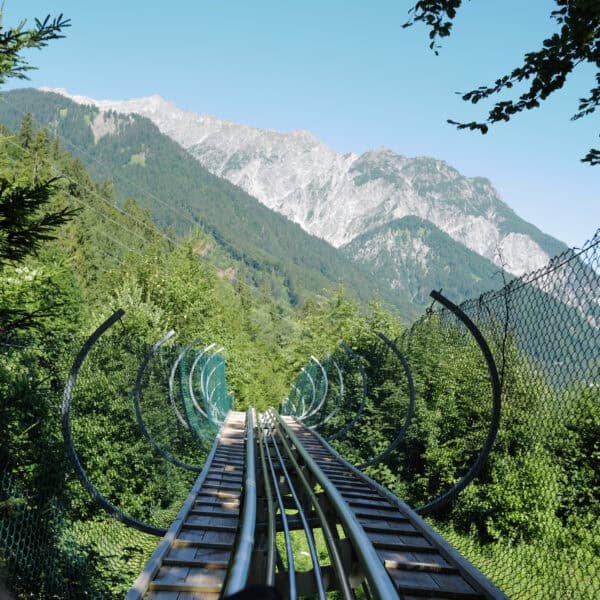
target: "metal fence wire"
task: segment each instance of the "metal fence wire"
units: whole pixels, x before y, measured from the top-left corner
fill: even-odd
[[[505,278],[503,287],[462,303],[459,308],[477,325],[489,344],[497,366],[501,389],[501,422],[486,463],[471,484],[428,517],[439,531],[511,598],[575,599],[600,597],[600,229],[581,249],[571,249],[551,260],[546,267],[516,279]],[[489,378],[473,340],[449,309],[433,309],[404,333],[397,344],[409,362],[416,390],[416,411],[409,431],[387,465],[394,472],[398,494],[413,506],[424,506],[456,484],[481,452],[490,429],[492,410]]]
[[[159,529],[170,526],[197,475],[168,461],[149,443],[148,436],[163,453],[183,463],[202,466],[208,448],[175,420],[168,394],[169,370],[179,350],[176,346],[162,348],[152,356],[140,378],[141,389],[136,410],[132,397],[140,365],[148,355],[148,347],[125,336],[111,334],[95,344],[82,366],[73,393],[69,416],[73,447],[87,477],[99,495],[115,509],[111,516],[90,496],[70,463],[62,436],[61,409],[64,384],[81,343],[48,349],[28,346],[26,339],[0,345],[0,384],[2,395],[0,418],[2,425],[0,468],[0,592],[6,588],[18,599],[121,599],[157,545],[157,537],[127,525],[126,518]]]

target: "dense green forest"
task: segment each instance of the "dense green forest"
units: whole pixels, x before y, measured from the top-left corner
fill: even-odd
[[[362,304],[340,288],[329,296],[312,296],[296,307],[268,286],[227,276],[235,264],[200,227],[185,237],[158,229],[149,212],[131,198],[118,203],[111,186],[96,181],[47,129],[37,129],[28,115],[14,132],[2,129],[0,174],[4,219],[11,218],[10,199],[51,180],[47,202],[31,209],[33,215],[63,214],[66,222],[39,241],[37,252],[2,262],[0,272],[2,361],[0,375],[2,437],[0,447],[2,474],[0,506],[4,548],[21,548],[7,558],[11,585],[24,597],[118,597],[127,588],[156,543],[154,537],[131,531],[99,510],[70,469],[62,442],[59,407],[60,393],[73,358],[84,338],[118,306],[126,311],[123,319],[94,350],[79,378],[73,420],[75,443],[93,482],[110,501],[132,517],[163,527],[174,517],[195,476],[164,462],[149,449],[134,421],[130,399],[135,373],[148,345],[174,327],[178,342],[164,349],[144,380],[144,411],[153,433],[172,454],[190,464],[202,464],[207,446],[189,437],[162,408],[167,370],[179,346],[197,337],[226,347],[228,384],[236,399],[236,408],[278,406],[309,355],[335,351],[339,338],[354,348],[364,362],[369,383],[366,410],[355,428],[333,445],[357,464],[384,450],[403,420],[406,408],[406,388],[393,357],[373,332],[402,337],[403,324],[379,303]],[[595,389],[550,382],[523,344],[507,335],[490,339],[503,358],[503,424],[490,460],[477,480],[432,523],[496,582],[519,597],[551,597],[557,588],[583,598],[594,585],[600,549],[599,412]],[[490,414],[488,380],[477,347],[457,328],[430,317],[413,326],[403,349],[412,366],[417,392],[417,409],[411,426],[392,460],[367,468],[367,472],[416,507],[454,485],[472,462],[482,444]],[[355,410],[361,382],[348,364],[347,391],[352,401],[322,431],[327,436],[347,423]],[[38,565],[43,589],[31,588],[33,565]],[[553,567],[579,549],[563,570]],[[528,574],[523,581],[513,581],[514,570]],[[531,297],[541,299],[542,293],[532,288]],[[6,251],[12,238],[1,240]]]
[[[3,359],[0,369],[0,390],[7,401],[0,404],[0,420],[3,425],[0,454],[3,477],[4,512],[33,519],[34,511],[47,511],[54,518],[30,526],[26,543],[35,547],[45,535],[56,542],[37,549],[49,555],[32,557],[52,570],[55,588],[63,578],[75,594],[110,594],[124,591],[152,545],[152,537],[119,531],[119,525],[99,511],[68,467],[60,429],[60,393],[75,354],[87,335],[118,306],[126,310],[121,326],[96,348],[80,378],[74,422],[75,443],[94,482],[106,497],[133,517],[165,526],[175,514],[193,480],[192,475],[165,464],[149,451],[133,420],[130,399],[134,376],[147,346],[174,327],[179,345],[198,337],[207,342],[216,341],[226,348],[228,385],[235,395],[237,410],[253,404],[258,410],[278,404],[313,346],[320,352],[356,330],[368,331],[375,314],[395,322],[395,318],[376,304],[366,308],[340,290],[330,298],[314,298],[295,310],[265,286],[248,285],[241,277],[232,283],[226,272],[207,259],[215,242],[199,229],[184,238],[166,235],[155,226],[148,212],[131,199],[118,206],[110,185],[94,182],[78,159],[73,157],[44,129],[35,129],[31,117],[25,117],[16,134],[2,129],[0,175],[6,203],[12,191],[35,189],[36,184],[52,180],[50,198],[35,214],[70,211],[70,220],[41,243],[37,252],[17,261],[4,261],[0,271],[1,332]],[[146,384],[145,406],[154,429],[180,458],[199,465],[207,449],[170,429],[170,422],[154,403],[166,378],[159,370],[151,373],[155,386]],[[311,315],[327,315],[331,326],[315,340]],[[26,592],[31,573],[25,569],[15,587]],[[76,575],[87,559],[89,563],[86,577]],[[3,538],[8,548],[14,542]],[[23,313],[32,317],[25,323]]]

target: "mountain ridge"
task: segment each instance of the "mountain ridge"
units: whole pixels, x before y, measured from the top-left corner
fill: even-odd
[[[103,109],[142,114],[155,122],[161,131],[190,151],[209,171],[234,183],[272,209],[283,214],[309,232],[337,247],[347,245],[351,240],[372,228],[411,214],[428,220],[455,240],[516,275],[539,268],[552,256],[564,250],[566,246],[519,217],[500,197],[489,180],[482,177],[464,177],[446,161],[427,157],[408,158],[385,148],[370,150],[360,155],[353,153],[340,154],[330,149],[311,133],[301,130],[286,132],[252,127],[178,109],[176,105],[157,96],[123,101],[100,100],[79,96],[70,96],[65,90],[58,90],[62,94]]]
[[[451,298],[463,298],[480,294],[497,285],[499,280],[494,278],[503,272],[489,260],[479,255],[453,239],[429,221],[410,215],[383,224],[358,236],[341,248],[343,252],[365,267],[379,279],[388,283],[391,289],[407,296],[411,303],[423,309],[431,304],[430,290],[441,289]],[[504,273],[505,278],[511,277]]]

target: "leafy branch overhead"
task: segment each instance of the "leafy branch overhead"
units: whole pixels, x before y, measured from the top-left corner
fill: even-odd
[[[57,189],[55,178],[48,179],[41,184],[35,183],[16,185],[0,175],[0,265],[7,263],[20,261],[40,248],[42,243],[56,238],[55,230],[76,215],[78,211],[67,207],[55,208],[50,211],[44,210],[50,204]]]
[[[462,99],[473,104],[511,89],[515,84],[526,81],[530,83],[528,89],[515,99],[497,101],[490,110],[486,120],[463,123],[452,120],[447,121],[461,129],[478,130],[485,135],[490,125],[502,121],[509,121],[512,116],[523,111],[536,108],[553,93],[562,88],[570,74],[578,65],[588,63],[600,68],[600,2],[596,0],[554,0],[556,7],[550,14],[560,29],[544,41],[540,49],[525,54],[523,64],[495,81],[492,85],[482,86],[462,94]],[[417,22],[423,22],[429,29],[430,47],[437,54],[439,49],[438,40],[450,35],[454,20],[463,0],[419,0],[410,11],[410,20],[402,26],[407,28]],[[592,114],[600,105],[600,71],[595,74],[595,83],[586,97],[581,97],[572,121]],[[581,161],[600,166],[600,149],[591,149]]]

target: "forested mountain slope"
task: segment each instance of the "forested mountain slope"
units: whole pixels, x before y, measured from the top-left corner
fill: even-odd
[[[37,125],[47,127],[50,134],[59,136],[67,150],[82,161],[95,180],[111,182],[117,203],[121,206],[127,198],[136,198],[141,206],[150,210],[152,217],[161,228],[181,237],[198,227],[211,236],[218,248],[213,257],[228,277],[246,279],[260,286],[266,286],[280,299],[295,304],[344,283],[350,291],[366,302],[375,294],[402,308],[405,314],[414,314],[404,301],[326,242],[309,234],[283,216],[271,211],[241,189],[211,174],[174,141],[159,132],[158,128],[147,119],[136,115],[120,116],[115,113],[104,115],[97,108],[79,105],[57,94],[25,89],[5,93],[0,104],[0,122],[12,130],[17,129],[25,111],[31,113]]]
[[[442,289],[449,298],[465,298],[482,293],[502,282],[501,269],[489,260],[470,250],[428,221],[414,216],[408,216],[387,223],[355,238],[342,249],[347,255],[363,265],[401,295],[408,295],[411,304],[424,308],[432,302],[429,294],[432,289]]]

